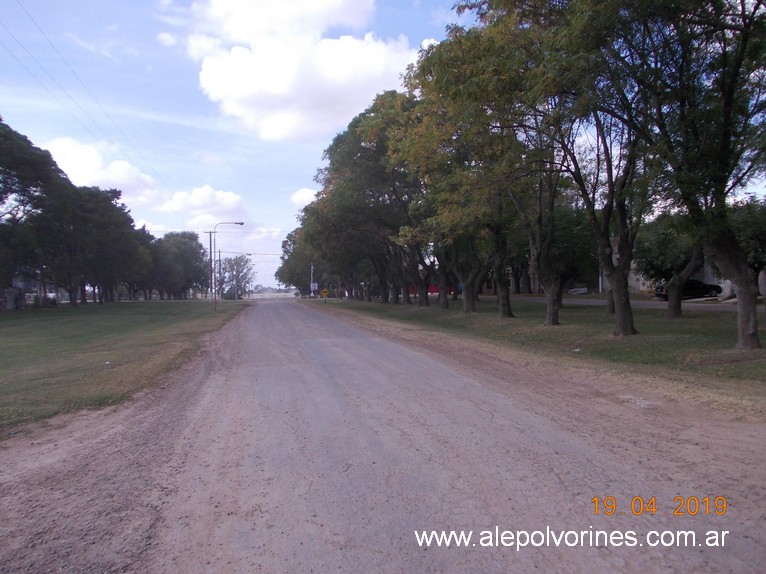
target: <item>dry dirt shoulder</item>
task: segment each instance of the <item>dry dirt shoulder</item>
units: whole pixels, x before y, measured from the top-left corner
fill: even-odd
[[[561,374],[562,378],[580,381],[568,391],[578,394],[614,395],[636,404],[656,407],[663,405],[701,420],[717,419],[748,422],[766,422],[766,386],[757,381],[723,380],[708,376],[672,371],[663,371],[638,365],[623,366],[593,359],[577,359],[569,357],[551,357],[515,349],[471,336],[460,337],[456,335],[362,314],[335,306],[316,306],[320,311],[333,314],[377,334],[438,354],[446,360],[479,372],[486,372],[502,378],[520,367]],[[554,377],[554,388],[544,389],[546,376],[542,376],[530,383],[536,389],[560,395],[567,391],[560,383],[560,377]]]
[[[0,445],[0,572],[33,571],[101,572],[144,571],[147,557],[162,555],[165,549],[154,546],[175,526],[167,518],[169,500],[179,499],[179,478],[221,484],[233,478],[226,468],[196,458],[197,438],[213,431],[230,438],[228,457],[239,460],[261,439],[245,431],[253,410],[244,412],[234,396],[226,397],[212,381],[252,348],[243,344],[257,332],[250,322],[255,308],[245,311],[224,329],[208,338],[200,356],[156,386],[126,404],[102,410],[79,413],[28,428]],[[764,468],[763,417],[755,398],[742,399],[740,403],[713,384],[701,388],[682,378],[618,372],[608,366],[531,355],[460,337],[441,335],[335,309],[327,312],[398,343],[419,348],[525,410],[539,416],[590,449],[626,466],[615,471],[630,473],[638,467],[645,477],[664,477],[664,488],[682,484],[691,493],[697,485],[711,485],[738,502],[739,534],[758,523],[766,475]],[[740,542],[753,561],[762,550],[760,533],[750,545]],[[275,365],[290,361],[289,348],[276,347]],[[226,416],[211,416],[220,407],[231,410]],[[227,425],[236,423],[243,436],[239,438]],[[201,425],[206,416],[222,428]],[[218,443],[208,440],[212,453]]]

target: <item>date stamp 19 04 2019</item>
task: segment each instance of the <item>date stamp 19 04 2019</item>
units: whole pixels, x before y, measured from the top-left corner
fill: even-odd
[[[722,516],[726,513],[728,505],[726,498],[722,496],[711,497],[683,496],[676,496],[671,504],[664,508],[658,507],[655,495],[647,499],[640,496],[634,496],[627,504],[627,500],[619,504],[616,498],[612,496],[599,497],[597,496],[591,499],[595,514],[608,516],[629,514],[636,516],[645,515],[680,516],[713,515]]]

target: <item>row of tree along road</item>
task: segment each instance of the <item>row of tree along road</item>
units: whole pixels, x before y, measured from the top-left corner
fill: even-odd
[[[334,139],[325,152],[326,165],[316,176],[322,192],[301,212],[300,225],[285,239],[279,281],[302,286],[313,262],[318,277],[332,278],[368,297],[372,285],[386,301],[394,301],[412,285],[426,304],[428,284],[440,285],[440,304],[447,305],[447,285],[461,283],[465,311],[472,311],[478,287],[490,273],[498,290],[500,316],[511,316],[509,281],[522,267],[542,285],[547,296],[547,325],[558,325],[562,288],[595,261],[608,281],[615,317],[615,335],[636,334],[627,281],[637,254],[645,261],[658,232],[669,238],[660,258],[643,269],[648,276],[672,278],[669,305],[680,313],[681,285],[706,261],[736,285],[738,300],[738,349],[760,347],[757,322],[757,277],[764,263],[763,200],[741,198],[747,185],[763,175],[765,160],[766,8],[762,0],[638,0],[628,3],[611,0],[461,0],[455,9],[476,15],[475,26],[450,28],[447,39],[424,50],[405,76],[405,93],[383,92]],[[754,226],[737,222],[746,208],[757,221]],[[654,225],[639,251],[642,223]]]
[[[38,148],[0,119],[0,268],[1,294],[7,298],[6,308],[16,306],[25,294],[18,286],[33,280],[41,294],[51,290],[65,290],[71,303],[86,302],[88,292],[102,302],[115,300],[118,291],[131,300],[138,297],[148,300],[153,297],[182,299],[209,288],[209,255],[194,232],[170,232],[156,239],[143,227],[137,229],[127,207],[120,202],[121,191],[75,186],[57,166],[48,152]],[[245,255],[225,259],[216,268],[221,294],[232,297],[252,282],[252,266]]]

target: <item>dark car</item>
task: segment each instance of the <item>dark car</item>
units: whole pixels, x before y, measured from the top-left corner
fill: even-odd
[[[713,284],[707,284],[695,279],[688,279],[683,287],[682,294],[682,299],[709,297],[720,295],[722,291],[721,286]],[[655,295],[660,298],[666,300],[668,299],[668,285],[664,283],[657,286],[655,291]]]

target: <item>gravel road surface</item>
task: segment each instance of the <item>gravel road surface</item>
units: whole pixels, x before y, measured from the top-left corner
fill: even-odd
[[[761,572],[766,559],[766,435],[764,422],[669,396],[640,378],[500,350],[495,347],[326,311],[319,302],[259,301],[206,341],[200,355],[156,387],[117,407],[62,417],[0,442],[0,572],[257,572],[280,573],[317,572],[586,572]],[[419,545],[415,532],[473,531],[467,546]],[[650,542],[692,541],[677,531],[693,531],[695,546],[650,546]],[[724,516],[714,514],[723,499],[728,502]],[[711,532],[717,533],[719,546],[707,546]],[[603,511],[614,496],[614,515]],[[673,516],[680,504],[686,515]]]

